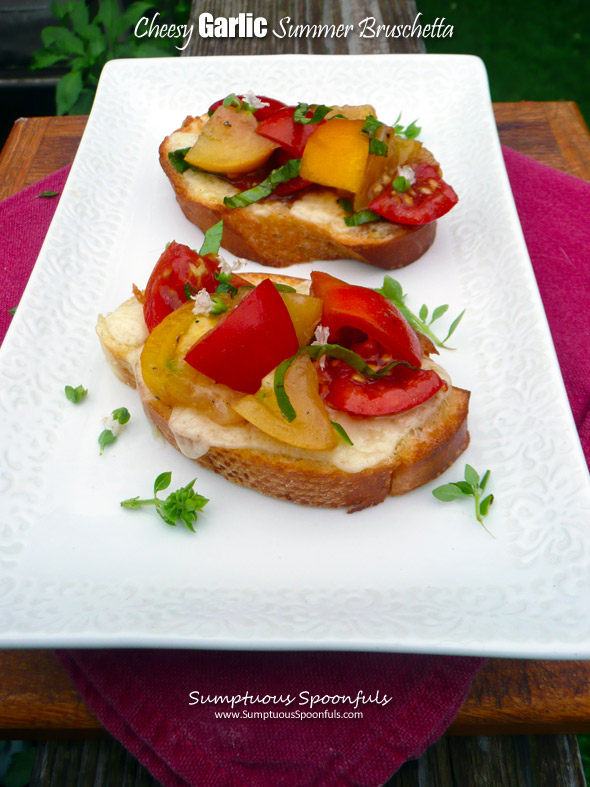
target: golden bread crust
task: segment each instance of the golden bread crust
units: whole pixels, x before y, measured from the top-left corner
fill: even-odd
[[[453,388],[436,418],[428,428],[408,437],[397,452],[394,460],[357,473],[349,473],[318,462],[248,449],[231,449],[212,447],[202,456],[194,460],[200,465],[221,475],[228,480],[270,496],[308,506],[334,508],[347,507],[350,513],[381,503],[390,495],[400,495],[431,481],[445,471],[469,445],[467,423],[469,392],[462,389]],[[178,449],[178,445],[168,423],[170,408],[142,395],[142,402],[145,413],[173,446]]]
[[[223,202],[223,180],[207,173],[178,172],[169,161],[168,154],[181,147],[186,136],[190,134],[196,138],[206,118],[195,118],[188,116],[181,128],[163,140],[159,148],[160,163],[175,192],[177,201],[186,217],[204,232],[220,220],[224,222],[223,246],[234,254],[273,267],[283,267],[296,263],[320,259],[353,259],[389,270],[406,266],[421,257],[433,243],[436,232],[436,222],[420,226],[401,225],[383,221],[364,225],[356,228],[347,228],[343,221],[344,214],[336,203],[338,195],[335,190],[317,187],[314,192],[314,197],[323,199],[332,209],[337,221],[321,221],[310,218],[310,211],[301,212],[302,198],[296,195],[286,200],[268,201],[243,208],[227,208]],[[237,191],[227,184],[229,195]],[[423,155],[432,157],[426,150]]]

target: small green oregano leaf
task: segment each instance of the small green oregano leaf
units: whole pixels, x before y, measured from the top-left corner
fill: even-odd
[[[81,385],[76,386],[75,388],[69,385],[66,385],[64,390],[67,399],[73,403],[76,404],[82,401],[88,394],[88,390]]]
[[[483,522],[483,518],[488,514],[490,507],[494,500],[494,496],[490,494],[486,497],[482,499],[483,492],[490,476],[490,471],[486,470],[481,479],[476,470],[471,465],[466,464],[464,472],[464,476],[465,480],[452,483],[448,483],[435,488],[432,493],[434,497],[443,502],[450,502],[461,498],[472,497],[475,505],[475,515],[477,520],[489,534],[493,536]]]
[[[167,471],[158,475],[155,480],[154,485],[154,494],[155,494],[168,488],[171,482],[172,475],[171,471]]]

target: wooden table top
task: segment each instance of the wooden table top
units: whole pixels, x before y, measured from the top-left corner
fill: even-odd
[[[453,734],[546,733],[590,732],[590,662],[490,659],[475,680],[464,704],[449,731]],[[38,650],[0,650],[0,732],[5,735],[27,736],[103,734],[100,723],[93,717],[50,651]],[[502,143],[554,167],[590,181],[590,134],[575,104],[566,102],[494,104],[494,111]],[[71,162],[75,154],[86,123],[86,117],[21,118],[16,123],[0,155],[0,198],[5,198]]]

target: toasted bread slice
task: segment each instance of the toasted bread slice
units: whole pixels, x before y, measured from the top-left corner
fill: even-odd
[[[436,231],[436,221],[420,226],[400,225],[384,220],[349,228],[344,222],[345,211],[338,202],[340,196],[336,190],[323,187],[313,187],[287,199],[269,199],[241,208],[227,208],[222,199],[238,193],[238,189],[226,180],[209,173],[191,170],[180,173],[170,162],[168,154],[193,145],[209,116],[199,117],[187,117],[181,128],[165,138],[160,147],[160,162],[175,191],[177,200],[186,217],[204,232],[220,220],[224,222],[223,246],[235,255],[275,267],[282,267],[311,260],[352,259],[390,270],[405,266],[421,257],[433,243]],[[435,159],[424,148],[420,155],[429,163]]]
[[[249,423],[239,426],[222,426],[188,408],[172,408],[155,399],[142,381],[139,359],[147,335],[141,303],[132,297],[107,317],[99,317],[97,330],[105,355],[118,377],[126,383],[137,388],[145,413],[173,446],[205,468],[213,470],[229,480],[271,496],[303,505],[334,508],[343,507],[356,511],[380,503],[389,495],[400,495],[430,481],[446,470],[466,448],[469,442],[467,424],[469,392],[450,385],[423,404],[399,415],[375,418],[356,418],[333,410],[330,417],[341,422],[355,443],[352,447],[343,444],[333,451],[319,452],[294,448],[265,435]],[[304,291],[309,283],[293,277],[263,274],[240,273],[254,284],[267,277]],[[422,345],[426,354],[434,349],[428,340]]]

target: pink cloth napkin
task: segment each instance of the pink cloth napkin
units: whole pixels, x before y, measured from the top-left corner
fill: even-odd
[[[382,784],[407,760],[418,756],[443,733],[460,707],[483,659],[371,653],[324,653],[115,650],[59,651],[58,657],[96,717],[168,787],[195,785],[206,787],[290,787],[345,784],[372,787]],[[505,160],[526,239],[554,339],[572,410],[587,459],[590,463],[590,368],[588,311],[590,268],[583,262],[590,244],[590,185],[539,164],[506,148]],[[68,172],[64,170],[0,204],[0,249],[4,278],[0,316],[0,340],[10,319],[7,309],[17,304],[50,221],[57,199],[35,199],[40,191],[62,188]],[[215,716],[232,707],[194,701],[222,695],[234,698],[247,693],[259,701],[234,701],[235,718]],[[316,718],[251,718],[248,712],[322,713]],[[309,707],[309,696],[350,697],[348,703],[335,699]],[[363,717],[343,718],[344,713],[362,712]],[[288,705],[285,694],[294,698]]]

